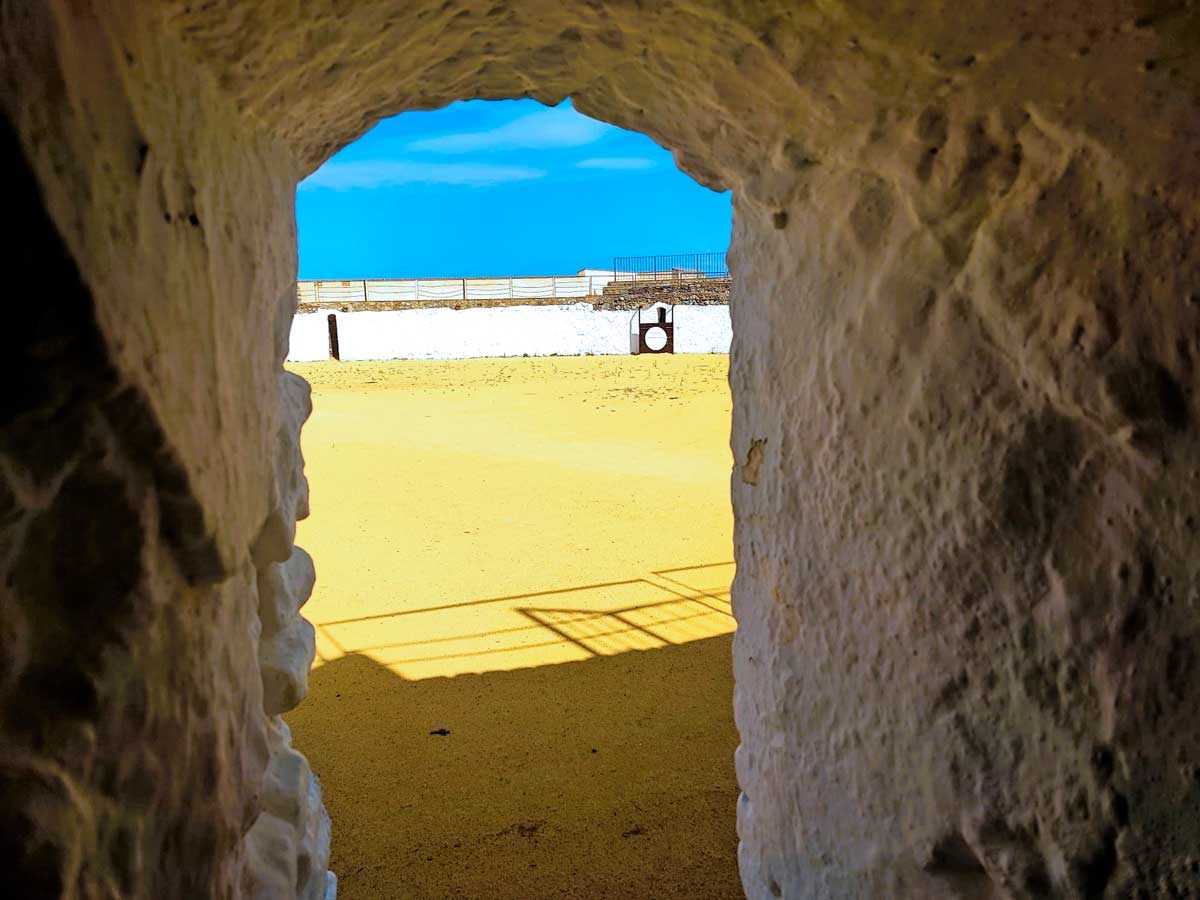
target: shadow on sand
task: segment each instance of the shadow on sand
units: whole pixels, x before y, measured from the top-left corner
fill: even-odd
[[[341,900],[442,900],[542,900],[552,898],[631,900],[742,898],[736,867],[734,750],[738,741],[732,718],[731,634],[685,643],[530,668],[409,681],[363,654],[349,653],[314,670],[306,703],[288,716],[297,744],[320,774],[334,825],[333,867],[339,876]]]

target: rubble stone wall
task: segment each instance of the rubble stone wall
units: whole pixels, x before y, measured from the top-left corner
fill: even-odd
[[[596,298],[594,305],[597,309],[612,310],[625,310],[644,309],[657,303],[672,305],[729,305],[731,293],[731,280],[726,277],[694,280],[674,280],[639,283],[614,281],[605,286],[603,294]]]

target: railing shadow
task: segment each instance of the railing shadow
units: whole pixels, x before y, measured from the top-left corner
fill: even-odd
[[[323,663],[350,652],[364,653],[409,679],[559,663],[634,650],[652,649],[727,634],[735,628],[728,595],[733,562],[655,570],[642,577],[424,606],[376,615],[318,622],[318,652]],[[557,600],[552,606],[527,602]]]
[[[741,899],[736,860],[734,749],[729,588],[733,563],[658,569],[638,578],[457,602],[320,623],[330,657],[311,674],[308,699],[288,716],[297,744],[321,774],[328,808],[337,826],[332,867],[339,874],[342,900],[474,898],[528,900],[570,897]]]

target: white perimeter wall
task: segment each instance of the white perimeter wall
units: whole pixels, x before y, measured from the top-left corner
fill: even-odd
[[[393,311],[336,313],[341,360],[412,359],[448,359],[480,357],[610,354],[630,353],[629,326],[633,311],[596,311],[588,304],[553,306],[527,306],[458,310],[445,308]],[[675,306],[676,353],[728,353],[731,339],[729,306],[679,306]],[[296,314],[292,327],[288,359],[295,362],[328,359],[328,311]]]

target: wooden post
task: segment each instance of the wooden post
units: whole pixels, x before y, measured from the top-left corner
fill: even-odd
[[[329,345],[329,354],[332,359],[340,361],[340,350],[337,325],[337,319],[336,315],[331,313],[327,316]]]

